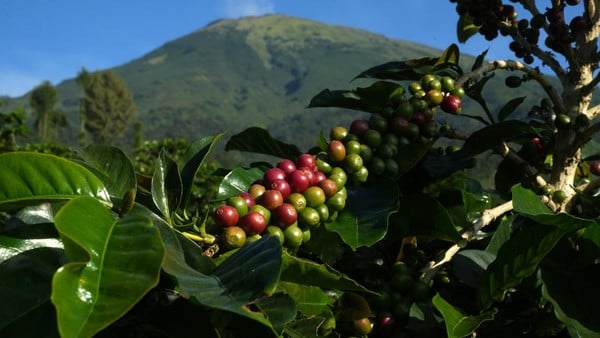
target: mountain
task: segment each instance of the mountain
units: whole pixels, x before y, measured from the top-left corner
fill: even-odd
[[[279,15],[268,15],[234,20],[218,20],[197,31],[167,43],[143,56],[112,69],[123,78],[132,92],[138,109],[137,120],[143,124],[143,134],[146,139],[159,139],[165,137],[182,137],[190,140],[209,135],[225,132],[226,138],[250,126],[264,127],[283,140],[297,144],[304,150],[315,145],[320,131],[339,125],[346,126],[361,113],[329,109],[305,109],[311,98],[325,88],[336,89],[350,89],[372,83],[365,80],[350,81],[355,75],[368,68],[385,62],[440,55],[441,51],[424,45],[391,39],[365,31]],[[78,109],[80,90],[71,78],[57,85],[61,100],[61,108],[66,114],[71,127],[63,136],[68,140],[74,140],[78,123]],[[505,93],[493,89],[490,93],[499,102],[506,101]],[[540,95],[525,88],[519,94],[539,99]],[[461,57],[464,63],[470,65],[475,60],[471,57]],[[495,88],[503,87],[501,78],[492,80],[498,82]],[[14,102],[27,102],[25,97]],[[123,142],[132,144],[131,137]],[[221,153],[220,160],[226,160]]]

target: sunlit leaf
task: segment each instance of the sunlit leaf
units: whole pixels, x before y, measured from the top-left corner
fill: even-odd
[[[502,299],[506,290],[519,285],[522,280],[536,271],[541,260],[547,255],[563,236],[591,224],[595,224],[592,220],[581,219],[565,213],[554,214],[540,201],[539,197],[529,190],[518,185],[512,188],[514,210],[536,222],[529,224],[521,230],[513,233],[511,237],[498,250],[496,260],[491,263],[481,279],[481,283],[478,289],[478,297],[482,307],[487,308],[494,302]]]
[[[131,189],[135,189],[137,185],[136,181],[135,172],[133,165],[125,153],[121,149],[106,145],[95,144],[89,146],[80,154],[84,161],[83,164],[96,174],[102,180],[111,196],[122,197]]]
[[[286,282],[315,286],[323,288],[353,291],[367,291],[366,288],[339,271],[326,264],[319,264],[310,260],[293,256],[287,253],[283,253],[283,265],[280,280]]]
[[[156,161],[152,181],[152,198],[156,206],[166,219],[170,221],[171,212],[177,209],[181,200],[183,188],[178,166],[174,160],[170,158],[166,150],[162,149]]]
[[[474,35],[479,32],[479,28],[473,24],[471,16],[467,15],[463,15],[459,17],[457,24],[457,38],[460,43],[465,43],[468,39]]]
[[[438,293],[432,300],[433,304],[440,312],[443,316],[447,331],[447,338],[458,338],[467,336],[472,334],[483,322],[493,320],[497,311],[496,309],[474,316],[468,316],[464,314],[442,298]]]
[[[442,65],[449,64],[458,64],[459,62],[460,56],[460,52],[458,46],[455,44],[451,44],[441,55],[438,59],[434,65],[434,67],[438,67]]]
[[[45,201],[67,200],[79,196],[91,196],[110,206],[109,193],[100,179],[83,166],[72,161],[52,155],[38,153],[18,152],[0,154],[0,182],[4,182],[0,186],[0,210],[14,210],[29,205],[39,204]]]
[[[219,200],[223,200],[236,195],[242,192],[246,192],[252,183],[262,178],[265,172],[259,168],[235,168],[226,175],[221,182],[218,189],[217,198]]]
[[[109,209],[92,197],[79,197],[68,202],[56,215],[55,222],[64,244],[65,252],[69,262],[56,272],[52,281],[52,300],[57,310],[58,325],[61,335],[71,337],[90,337],[116,320],[130,309],[153,287],[157,284],[164,253],[164,249],[159,232],[154,228],[150,218],[129,214],[123,218],[116,219]]]
[[[63,247],[62,243],[58,240],[54,238],[27,239],[23,239],[8,237],[0,235],[0,263],[5,261],[26,251],[32,250],[38,248],[45,248],[43,247],[62,249]]]
[[[199,168],[204,162],[215,145],[224,134],[217,134],[219,135],[201,138],[191,143],[182,156],[178,164],[182,185],[182,199],[179,207],[185,208],[189,202],[190,195],[196,174]]]
[[[306,316],[312,316],[321,314],[324,311],[331,305],[330,299],[326,293],[321,288],[314,286],[297,283],[286,282],[280,281],[277,286],[277,290],[287,294],[295,301],[298,311],[299,311]]]
[[[269,297],[260,299],[256,304],[256,305],[266,316],[272,325],[274,330],[280,335],[283,331],[285,324],[291,321],[296,317],[297,311],[296,305],[293,299],[288,294],[278,293]]]

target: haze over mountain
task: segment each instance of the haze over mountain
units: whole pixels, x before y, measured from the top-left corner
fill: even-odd
[[[362,113],[329,109],[305,109],[311,98],[325,88],[336,89],[348,89],[368,85],[371,81],[364,80],[350,81],[355,75],[368,68],[385,62],[439,55],[441,51],[420,44],[389,39],[384,36],[346,27],[328,25],[312,21],[279,15],[267,15],[233,20],[218,20],[190,34],[169,42],[141,57],[113,69],[123,78],[132,92],[138,109],[137,120],[143,124],[143,133],[145,139],[160,139],[166,137],[181,137],[191,140],[204,136],[225,132],[226,138],[251,126],[263,127],[279,138],[297,144],[305,149],[316,144],[319,132],[337,125],[349,125],[350,121]],[[57,85],[61,100],[61,110],[66,114],[71,128],[62,132],[65,140],[74,140],[77,132],[80,89],[72,78]],[[499,104],[508,100],[503,91],[494,90],[489,93]],[[518,96],[528,95],[538,100],[540,96],[526,89],[519,91]],[[23,97],[8,104],[27,104],[27,98]],[[463,57],[462,61],[470,67],[473,58]],[[503,77],[494,80],[497,87],[504,87],[501,83]],[[473,101],[467,111],[477,108]]]

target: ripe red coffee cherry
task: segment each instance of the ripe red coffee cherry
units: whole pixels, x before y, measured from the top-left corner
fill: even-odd
[[[262,195],[259,200],[260,204],[269,210],[273,210],[282,204],[283,204],[284,200],[284,199],[280,191],[271,189],[270,190],[266,190]]]
[[[221,205],[215,210],[214,215],[214,219],[216,223],[221,226],[226,227],[235,226],[238,222],[239,218],[239,214],[237,210],[233,207],[229,205]]]
[[[249,208],[253,207],[256,203],[255,198],[248,192],[242,192],[238,195],[241,197],[245,200],[248,207]]]
[[[600,176],[600,161],[595,161],[591,163],[590,164],[590,172],[595,175]]]
[[[265,173],[263,177],[264,182],[267,187],[271,185],[274,181],[279,180],[284,180],[286,176],[286,174],[282,169],[278,168],[269,168]]]
[[[245,231],[249,235],[259,234],[263,232],[266,228],[267,224],[265,217],[260,213],[256,211],[251,211],[240,219],[239,224]]]
[[[296,161],[296,166],[299,168],[304,167],[314,171],[316,168],[315,156],[310,154],[301,154]]]
[[[308,177],[309,181],[309,186],[310,186],[314,185],[315,179],[315,171],[305,167],[300,167],[297,169],[301,171]]]
[[[379,333],[384,337],[390,337],[393,335],[396,328],[396,322],[392,314],[388,313],[385,313],[380,315],[377,321],[377,325],[376,326]]]
[[[282,228],[286,228],[291,225],[297,222],[298,218],[297,212],[293,205],[288,203],[284,203],[276,208],[273,212],[273,216],[275,217],[276,225]]]
[[[314,175],[312,185],[317,185],[322,181],[328,177],[322,172],[318,171],[316,171]]]
[[[296,170],[296,166],[294,162],[288,159],[283,159],[277,163],[276,167],[284,171],[286,175],[287,175]]]
[[[309,187],[310,183],[310,179],[304,170],[296,170],[291,173],[287,175],[286,179],[291,187],[291,191],[294,192],[301,193]]]
[[[440,106],[441,108],[444,112],[452,114],[456,114],[460,113],[462,107],[462,103],[461,99],[457,96],[453,95],[449,95],[445,97]]]
[[[280,192],[284,200],[290,195],[291,191],[291,187],[287,180],[283,179],[279,180],[276,180],[271,183],[269,187],[270,189],[277,190]]]

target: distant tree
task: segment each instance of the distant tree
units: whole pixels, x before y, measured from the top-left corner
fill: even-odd
[[[21,107],[7,113],[2,112],[2,105],[0,102],[0,152],[13,151],[17,150],[17,137],[29,135],[29,130],[25,123],[25,116],[23,108]]]
[[[36,119],[35,124],[37,132],[38,138],[43,142],[51,140],[56,137],[56,127],[66,125],[66,117],[55,108],[59,100],[59,96],[56,87],[52,85],[49,81],[46,81],[34,88],[30,96],[30,105],[33,110]]]
[[[83,90],[80,107],[81,113],[80,115],[82,123],[82,133],[88,132],[96,142],[109,143],[116,137],[120,136],[124,133],[135,114],[136,109],[133,97],[123,80],[116,74],[110,70],[94,72],[91,73],[82,68],[76,80],[78,84]]]

